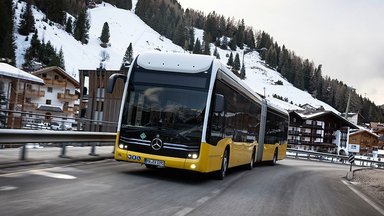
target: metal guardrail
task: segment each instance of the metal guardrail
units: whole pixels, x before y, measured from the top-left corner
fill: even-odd
[[[32,143],[56,143],[61,145],[61,153],[58,157],[66,157],[66,146],[70,144],[77,143],[77,144],[84,143],[91,143],[92,148],[89,155],[96,155],[95,153],[96,145],[100,145],[102,143],[105,145],[114,145],[116,137],[116,133],[98,132],[69,131],[60,131],[38,130],[7,129],[0,129],[0,145],[13,145],[18,146],[22,145],[20,156],[20,160],[25,160],[26,158],[27,144]]]
[[[286,153],[294,153],[292,154],[287,154],[287,157],[291,158],[302,159],[312,160],[326,162],[335,163],[339,163],[344,164],[348,163],[348,156],[338,155],[334,154],[317,152],[311,151],[298,150],[296,149],[288,148]],[[356,166],[367,167],[371,167],[375,168],[384,169],[384,161],[380,161],[365,159],[355,157],[355,160],[354,165]]]

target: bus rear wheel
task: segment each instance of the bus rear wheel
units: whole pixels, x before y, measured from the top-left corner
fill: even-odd
[[[270,165],[274,166],[275,164],[276,166],[277,162],[278,158],[277,160],[278,155],[277,148],[274,153],[273,159],[270,163]]]
[[[228,166],[229,154],[227,148],[224,152],[221,164],[221,168],[220,170],[215,172],[214,174],[214,178],[218,180],[223,180],[226,174]]]
[[[252,170],[254,166],[255,152],[255,148],[252,153],[251,158],[249,163],[246,167],[247,170]]]

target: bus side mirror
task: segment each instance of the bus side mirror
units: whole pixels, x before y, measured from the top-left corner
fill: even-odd
[[[111,75],[108,80],[107,87],[107,93],[112,93],[117,79],[123,79],[124,83],[126,80],[127,76],[123,74],[117,73],[115,73]]]
[[[214,112],[220,113],[223,112],[224,108],[224,96],[220,94],[215,94],[215,105]]]

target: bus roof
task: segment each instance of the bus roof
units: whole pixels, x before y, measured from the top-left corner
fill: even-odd
[[[151,52],[141,53],[137,58],[137,64],[142,67],[146,69],[153,70],[157,70],[174,72],[195,73],[206,71],[211,67],[212,63],[215,58],[213,56],[201,55],[195,55],[184,53],[173,53]]]
[[[269,100],[265,100],[267,101],[267,105],[268,109],[271,109],[275,111],[285,115],[288,116],[289,116],[289,112],[288,111],[277,104],[275,103],[273,103]]]

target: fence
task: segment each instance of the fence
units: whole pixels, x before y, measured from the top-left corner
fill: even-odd
[[[44,143],[55,144],[61,147],[61,152],[60,157],[66,157],[66,149],[67,145],[75,144],[78,145],[89,145],[92,147],[91,150],[90,155],[95,155],[96,146],[103,145],[114,145],[116,137],[116,133],[96,132],[68,131],[59,131],[37,130],[27,130],[5,129],[0,129],[0,145],[6,145],[12,147],[21,147],[20,160],[25,160],[26,158],[27,145],[36,143],[40,144]]]
[[[345,164],[348,163],[348,156],[339,155],[326,153],[317,152],[300,150],[289,148],[287,150],[287,157],[291,158],[300,159],[304,159],[309,160],[326,162],[333,163]],[[380,159],[376,160],[365,159],[357,157],[355,157],[355,160],[354,165],[364,167],[370,167],[384,169],[384,161],[380,161]]]

